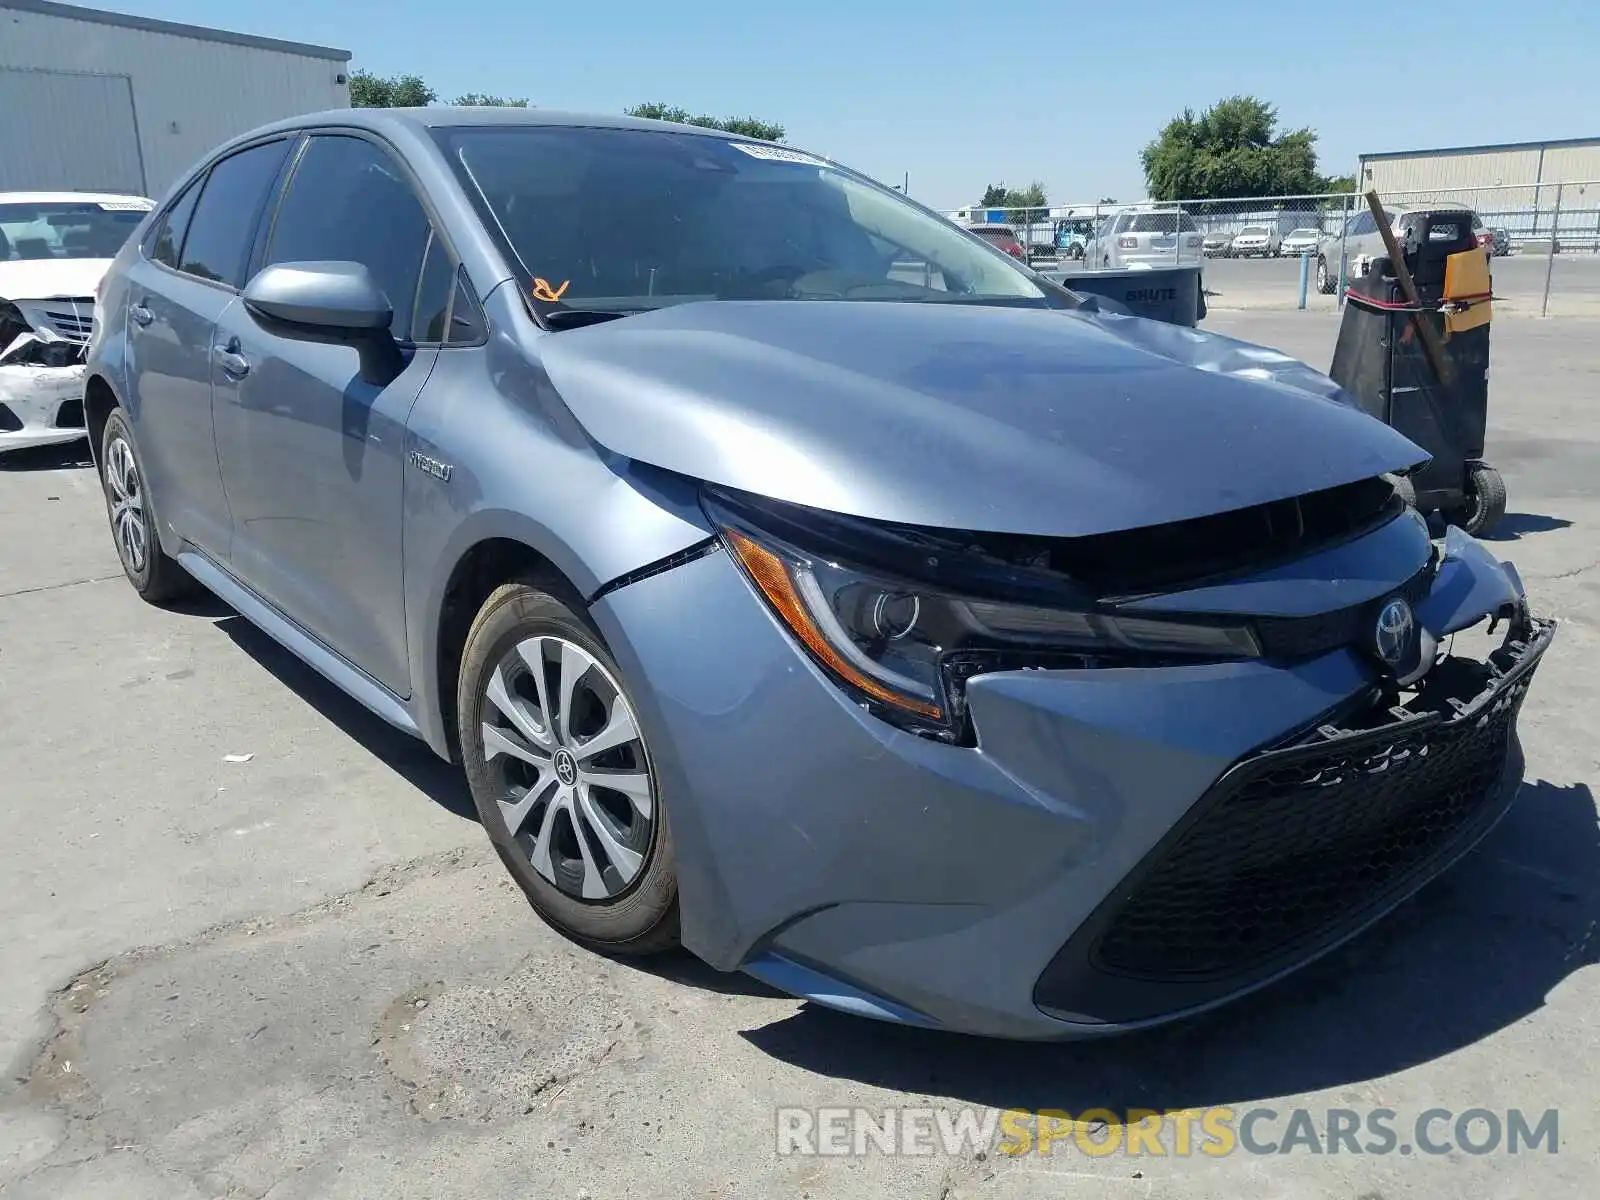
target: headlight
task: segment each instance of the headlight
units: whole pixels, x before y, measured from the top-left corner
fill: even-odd
[[[1087,666],[1167,660],[1255,657],[1260,651],[1253,630],[1237,624],[1125,616],[1082,604],[1072,607],[1023,603],[977,594],[971,585],[980,574],[936,556],[918,559],[970,586],[965,588],[847,561],[831,546],[820,550],[768,531],[712,500],[707,505],[728,550],[780,620],[819,665],[873,712],[905,727],[948,740],[960,740],[965,722],[964,681],[979,672],[1035,666]],[[994,572],[994,590],[1007,590],[1004,572]]]

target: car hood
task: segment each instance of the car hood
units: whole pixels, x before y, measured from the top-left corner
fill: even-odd
[[[1290,497],[1423,463],[1428,455],[1409,440],[1356,409],[1330,379],[1284,354],[1220,336],[1123,315],[946,304],[772,301],[691,303],[540,338],[540,360],[564,402],[598,444],[620,455],[731,488],[860,517],[951,529],[1050,536],[1087,535],[1185,519]]]
[[[79,298],[91,296],[113,261],[107,259],[45,259],[0,262],[0,299],[45,299],[63,297]]]

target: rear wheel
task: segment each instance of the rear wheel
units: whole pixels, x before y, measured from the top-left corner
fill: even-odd
[[[559,599],[553,586],[531,579],[499,587],[486,601],[467,636],[457,697],[458,734],[465,771],[477,812],[500,857],[541,917],[567,936],[603,952],[645,955],[678,944],[677,885],[673,844],[644,734],[615,660],[573,600]]]
[[[131,430],[121,409],[114,409],[105,421],[99,457],[100,473],[112,535],[125,575],[141,598],[151,603],[160,603],[194,593],[200,585],[171,557],[164,552],[159,539],[156,517],[145,482],[146,478]]]
[[[1448,514],[1450,521],[1474,537],[1484,536],[1491,532],[1505,514],[1507,503],[1507,494],[1502,477],[1495,469],[1482,463],[1470,468],[1467,480],[1467,499],[1463,507]]]

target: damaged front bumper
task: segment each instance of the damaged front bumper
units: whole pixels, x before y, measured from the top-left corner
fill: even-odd
[[[83,399],[86,379],[85,344],[29,330],[14,337],[7,346],[0,347],[0,452],[69,442],[86,436]]]
[[[1352,937],[1458,859],[1507,809],[1523,773],[1515,717],[1555,625],[1529,615],[1517,573],[1458,530],[1438,548],[1415,618],[1436,646],[1485,619],[1509,620],[1507,639],[1482,661],[1451,651],[1409,688],[1388,681],[1364,645],[1344,645],[1296,662],[1245,661],[1169,666],[996,671],[966,682],[977,746],[943,745],[896,730],[849,702],[771,618],[727,554],[712,554],[607,594],[592,610],[633,685],[639,716],[649,729],[678,852],[684,943],[718,968],[739,968],[815,1003],[892,1021],[1015,1038],[1070,1040],[1177,1019],[1263,986]]]

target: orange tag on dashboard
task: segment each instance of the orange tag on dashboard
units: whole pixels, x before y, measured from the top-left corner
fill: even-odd
[[[546,302],[558,302],[569,286],[571,280],[563,281],[557,289],[542,278],[535,278],[532,294],[535,299]]]

